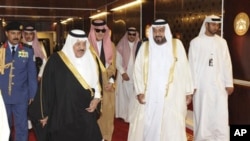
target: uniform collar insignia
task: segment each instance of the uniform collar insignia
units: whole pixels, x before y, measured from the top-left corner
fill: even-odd
[[[20,42],[18,46],[20,49],[23,49],[23,46]],[[8,43],[6,42],[5,42],[3,47],[6,48],[8,47]]]

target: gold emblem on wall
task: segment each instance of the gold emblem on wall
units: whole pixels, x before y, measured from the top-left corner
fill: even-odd
[[[249,26],[249,18],[247,14],[243,12],[242,12],[238,14],[237,15],[234,20],[234,29],[237,35],[241,36],[245,34],[248,30]]]

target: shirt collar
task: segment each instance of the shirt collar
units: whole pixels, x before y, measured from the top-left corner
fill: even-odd
[[[17,45],[13,45],[9,42],[8,41],[8,45],[11,51],[12,51],[12,47],[14,46],[15,47],[15,51],[16,51],[18,44]]]

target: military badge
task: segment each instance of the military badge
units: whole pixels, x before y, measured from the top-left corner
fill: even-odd
[[[21,30],[23,30],[23,25],[20,25],[19,28]]]
[[[29,56],[27,51],[23,50],[22,50],[18,52],[18,57],[23,58],[28,58]]]

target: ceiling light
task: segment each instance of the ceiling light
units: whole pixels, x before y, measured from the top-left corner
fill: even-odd
[[[93,19],[99,17],[105,16],[106,15],[110,13],[108,12],[103,12],[96,14],[89,17],[89,18]]]
[[[77,8],[63,7],[38,7],[24,6],[12,6],[0,5],[0,8],[4,8],[17,9],[38,9],[53,10],[74,10],[85,11],[87,10],[92,11],[97,9],[89,8]]]
[[[111,9],[111,11],[116,11],[126,8],[136,5],[142,3],[142,0],[136,0],[136,1],[128,3],[118,7]]]
[[[73,21],[73,18],[69,18],[60,22],[62,23],[60,24],[65,24],[70,21]]]

